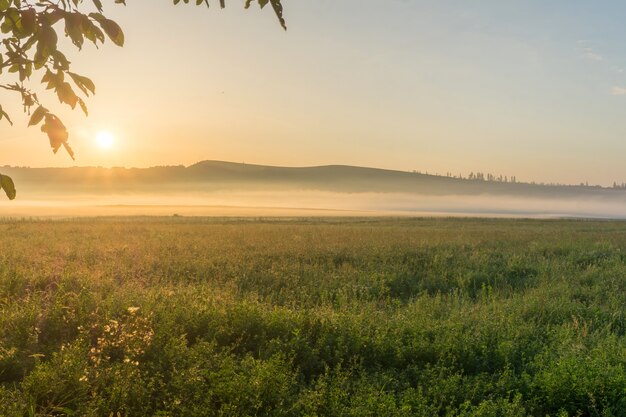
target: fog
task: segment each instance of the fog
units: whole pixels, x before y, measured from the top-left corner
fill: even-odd
[[[540,198],[498,195],[426,195],[411,193],[375,193],[371,192],[353,193],[301,190],[243,190],[202,192],[130,193],[104,194],[47,192],[30,188],[25,190],[15,201],[4,201],[0,206],[0,217],[65,217],[88,216],[142,215],[169,216],[173,215],[190,216],[446,216],[554,218],[573,217],[626,219],[626,199],[619,194],[614,196],[565,198],[559,197]]]

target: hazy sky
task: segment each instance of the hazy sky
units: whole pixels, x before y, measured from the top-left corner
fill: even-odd
[[[626,4],[621,0],[428,1],[394,0],[283,0],[289,31],[281,30],[271,9],[243,11],[243,1],[229,0],[227,10],[181,5],[174,7],[169,0],[128,0],[128,7],[107,4],[108,15],[120,23],[126,34],[126,47],[119,49],[109,43],[98,50],[90,46],[71,56],[75,71],[89,76],[96,82],[97,95],[87,101],[91,113],[89,118],[49,101],[47,106],[64,118],[78,159],[74,162],[62,152],[54,156],[38,128],[25,129],[27,118],[12,106],[16,127],[0,126],[1,165],[60,166],[78,165],[143,166],[192,163],[206,159],[293,166],[331,164],[345,164],[446,173],[481,171],[515,176],[523,180],[603,183],[626,180]],[[98,149],[94,139],[98,131],[110,131],[117,141],[111,150]],[[11,96],[0,91],[0,101],[6,108]]]

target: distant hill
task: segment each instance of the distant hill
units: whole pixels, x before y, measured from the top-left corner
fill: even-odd
[[[199,191],[264,189],[329,191],[347,193],[406,193],[441,196],[446,195],[490,195],[547,198],[611,198],[626,199],[626,190],[583,186],[551,186],[522,183],[510,183],[461,179],[440,176],[364,167],[337,165],[306,167],[279,167],[217,161],[203,161],[190,166],[169,166],[146,168],[113,168],[91,167],[56,168],[27,168],[3,167],[2,172],[12,176],[16,182],[18,188],[39,188],[51,192],[123,193],[128,192]]]

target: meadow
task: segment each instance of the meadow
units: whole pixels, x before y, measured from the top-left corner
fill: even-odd
[[[623,221],[451,219],[314,219],[144,218],[138,217],[65,220],[1,220],[0,228],[0,415],[5,416],[584,416],[626,416],[626,225]]]

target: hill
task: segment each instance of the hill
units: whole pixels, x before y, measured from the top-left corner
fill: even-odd
[[[294,190],[323,191],[347,193],[407,193],[439,196],[450,195],[493,195],[544,198],[626,198],[626,190],[591,186],[552,186],[524,183],[510,183],[461,179],[441,176],[374,168],[340,165],[305,167],[280,167],[218,161],[203,161],[190,166],[166,166],[146,168],[113,168],[91,167],[56,168],[27,168],[5,167],[2,171],[14,178],[19,188],[41,187],[48,191],[66,191],[99,193],[177,190],[201,191],[262,189],[267,190]]]
[[[113,168],[91,167],[56,168],[26,168],[4,167],[1,172],[12,176],[17,184],[18,199],[0,207],[0,216],[18,217],[29,216],[154,215],[173,214],[201,216],[298,216],[311,215],[330,216],[375,215],[426,216],[437,215],[454,216],[626,218],[626,189],[588,186],[558,186],[463,179],[374,168],[339,165],[307,167],[280,167],[216,161],[203,161],[190,166],[165,166],[146,168]]]

